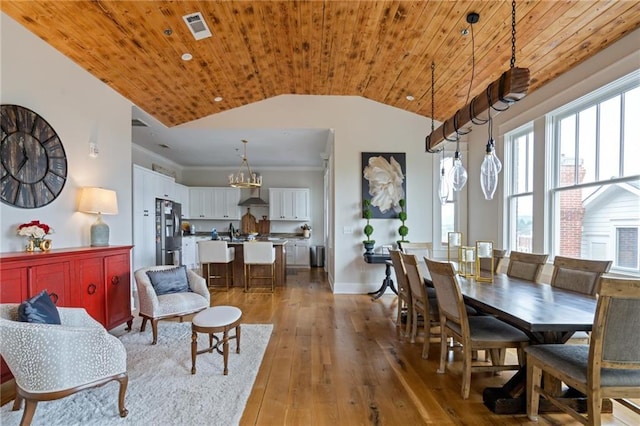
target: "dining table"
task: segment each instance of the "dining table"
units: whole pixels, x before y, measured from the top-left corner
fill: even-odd
[[[495,316],[525,332],[530,338],[530,345],[538,344],[565,343],[576,331],[591,331],[595,315],[597,302],[594,297],[557,288],[550,285],[532,282],[508,276],[504,274],[495,274],[492,283],[477,282],[472,278],[458,276],[457,280],[465,303],[482,313]],[[496,388],[490,387],[483,390],[483,403],[495,413],[504,414],[526,413],[526,365],[517,371],[503,386]],[[586,398],[571,388],[564,397],[571,398],[573,407],[582,412],[586,411]],[[540,400],[540,410],[552,412],[558,410],[544,398]],[[425,285],[432,286],[430,275],[424,263],[422,269]],[[606,400],[603,404],[603,412],[611,412],[611,402]],[[547,383],[545,387],[560,390],[559,383]]]

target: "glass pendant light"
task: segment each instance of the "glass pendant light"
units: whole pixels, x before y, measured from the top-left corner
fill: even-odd
[[[496,154],[495,147],[495,143],[493,139],[490,139],[491,147],[491,153],[492,159],[496,167],[497,174],[498,173],[500,173],[502,169],[502,165],[501,161]]]
[[[492,157],[493,148],[490,140],[486,145],[485,155],[481,167],[480,180],[481,178],[481,187],[486,200],[492,200],[498,184],[498,173],[496,165]]]
[[[466,183],[468,175],[466,170],[463,165],[461,160],[462,156],[459,150],[459,137],[456,133],[456,150],[454,155],[453,166],[449,173],[449,180],[454,191],[458,192],[462,190]]]
[[[446,204],[449,197],[450,188],[448,180],[445,171],[445,164],[444,147],[442,150],[441,173],[438,193],[441,204],[444,205]]]

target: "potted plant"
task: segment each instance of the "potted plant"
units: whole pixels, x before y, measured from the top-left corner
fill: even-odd
[[[371,239],[371,236],[374,230],[372,225],[370,224],[370,220],[372,216],[370,200],[365,199],[363,202],[363,216],[366,220],[366,224],[363,230],[367,238],[363,242],[366,254],[373,254],[373,249],[376,241]]]
[[[399,203],[401,210],[398,214],[398,218],[400,219],[402,224],[398,229],[398,231],[402,239],[397,242],[400,247],[402,242],[409,242],[405,238],[408,234],[408,228],[405,224],[406,219],[407,221],[406,204],[405,199],[399,199]]]

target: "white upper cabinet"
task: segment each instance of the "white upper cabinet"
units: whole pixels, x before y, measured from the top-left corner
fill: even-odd
[[[269,188],[269,202],[270,220],[282,220],[305,221],[310,220],[309,215],[309,188]]]
[[[189,189],[190,204],[189,211],[191,219],[225,219],[236,220],[240,219],[240,209],[238,205],[240,198],[240,189],[236,188],[216,187],[193,187]]]
[[[181,184],[176,183],[175,186],[176,201],[181,204],[181,218],[184,219],[190,218],[190,214],[189,210],[190,206],[190,200],[189,187]]]

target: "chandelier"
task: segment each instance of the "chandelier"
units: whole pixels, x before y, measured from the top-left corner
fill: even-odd
[[[246,148],[247,140],[242,140],[243,144],[243,151],[242,160],[237,174],[230,174],[228,177],[230,186],[237,188],[259,188],[262,184],[262,177],[252,172],[248,160],[247,161]]]

